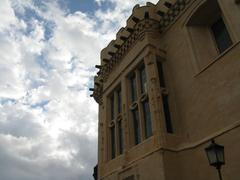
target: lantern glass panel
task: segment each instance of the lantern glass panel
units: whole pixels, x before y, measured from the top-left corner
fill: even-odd
[[[207,155],[210,165],[212,165],[216,163],[217,161],[217,156],[215,150],[212,148],[206,148],[206,151]]]
[[[224,164],[225,160],[224,155],[224,147],[220,146],[219,145],[216,149],[216,151],[218,162]]]

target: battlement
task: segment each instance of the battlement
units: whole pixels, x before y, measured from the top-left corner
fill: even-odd
[[[162,0],[155,4],[147,2],[145,6],[135,5],[130,16],[127,20],[126,26],[121,28],[116,35],[116,39],[111,41],[101,52],[101,65],[96,66],[99,70],[94,80],[95,84],[93,89],[89,89],[93,91],[92,95],[98,103],[101,103],[101,96],[103,87],[103,83],[107,81],[109,75],[116,65],[122,60],[124,56],[128,51],[145,32],[150,32],[152,31],[162,33],[176,18],[191,0]]]

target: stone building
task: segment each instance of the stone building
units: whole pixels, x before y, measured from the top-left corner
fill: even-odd
[[[92,95],[99,104],[98,172],[98,179],[107,180],[218,180],[217,171],[209,165],[204,149],[208,146],[211,139],[224,146],[226,163],[222,168],[223,180],[240,180],[240,174],[240,4],[239,0],[161,0],[156,4],[148,3],[144,6],[136,5],[133,9],[132,14],[127,20],[126,27],[121,28],[116,35],[116,39],[110,42],[108,46],[101,51],[101,65],[96,66],[99,70],[94,80],[95,84]]]

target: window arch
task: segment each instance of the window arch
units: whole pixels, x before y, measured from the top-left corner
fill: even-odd
[[[222,53],[226,50],[233,44],[230,33],[227,26],[224,15],[222,12],[217,0],[207,0],[199,5],[186,24],[190,39],[191,44],[196,61],[197,67],[200,69],[202,69],[212,62],[218,55]]]

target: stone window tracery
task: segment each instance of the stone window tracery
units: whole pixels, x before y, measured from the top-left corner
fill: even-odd
[[[124,147],[124,140],[123,135],[124,137],[122,118],[122,95],[121,86],[118,86],[111,94],[108,99],[109,99],[109,105],[110,113],[109,118],[110,116],[109,129],[109,143],[110,159],[114,159],[117,155],[121,155],[123,153]]]
[[[132,127],[133,144],[136,145],[140,143],[144,140],[152,136],[152,123],[150,110],[148,97],[147,86],[147,77],[145,68],[144,64],[142,64],[132,72],[129,77],[130,97],[129,96],[130,102],[130,121],[132,125],[131,127]]]

